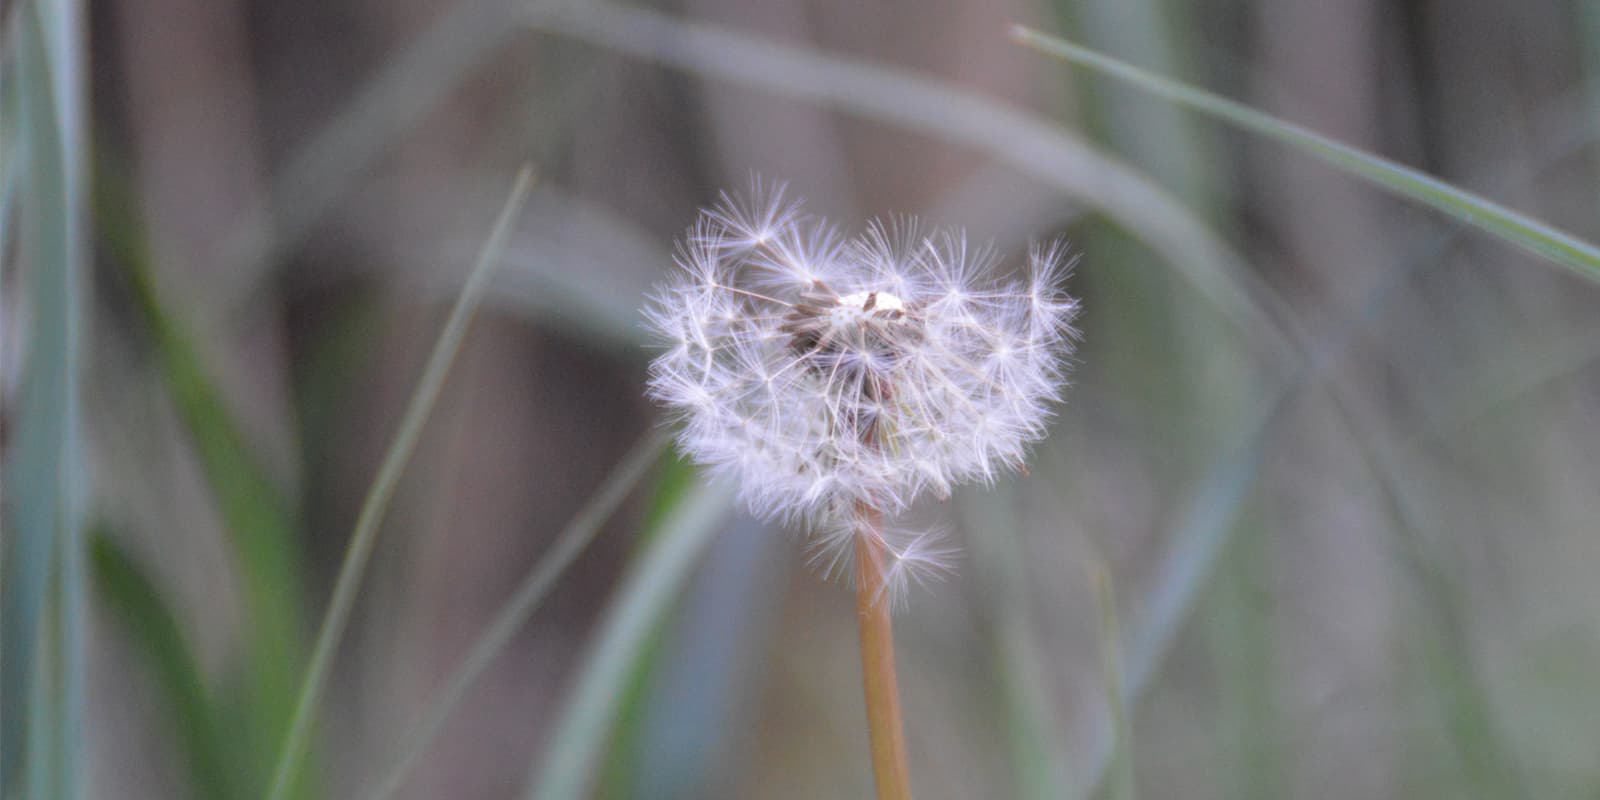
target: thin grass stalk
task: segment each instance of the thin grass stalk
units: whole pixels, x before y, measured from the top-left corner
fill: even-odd
[[[369,800],[383,800],[401,787],[416,759],[423,753],[484,670],[502,652],[555,583],[591,541],[606,521],[668,448],[668,434],[657,428],[646,435],[611,473],[601,487],[579,511],[548,552],[479,637],[402,746],[400,753],[373,790],[362,796]]]
[[[283,800],[288,794],[309,743],[313,713],[327,681],[331,661],[349,617],[363,575],[375,543],[376,534],[394,490],[442,388],[494,266],[498,261],[513,220],[524,203],[532,182],[532,166],[525,166],[520,172],[471,273],[432,352],[420,380],[361,509],[294,710],[289,729],[282,745],[267,798]]]
[[[635,675],[651,637],[658,633],[686,579],[732,507],[733,495],[730,486],[697,482],[686,492],[665,499],[671,508],[646,537],[646,548],[635,558],[581,664],[575,670],[576,684],[569,692],[544,754],[531,765],[524,797],[528,800],[581,800],[588,797],[594,771],[623,706],[626,684]]]
[[[1100,612],[1101,653],[1104,691],[1110,712],[1114,745],[1111,774],[1111,788],[1110,797],[1114,800],[1136,800],[1131,731],[1128,710],[1130,701],[1123,680],[1124,672],[1121,646],[1122,636],[1110,572],[1103,566],[1097,566],[1093,574],[1096,597]]]
[[[1014,486],[999,484],[987,491],[962,496],[958,505],[963,515],[962,527],[967,531],[978,594],[985,601],[993,629],[992,644],[1000,710],[1006,725],[1018,800],[1061,800],[1075,797],[1069,790],[1069,766],[1060,754],[1068,752],[1063,723],[1053,711],[1058,707],[1052,682],[1042,669],[1045,660],[1032,618],[1030,572],[1016,513],[1019,496]]]
[[[1021,45],[1127,83],[1159,97],[1284,144],[1366,180],[1394,194],[1442,212],[1470,226],[1535,253],[1591,281],[1600,282],[1600,248],[1573,235],[1409,167],[1369,153],[1223,97],[1159,76],[1082,46],[1019,25],[1011,27],[1011,38]]]
[[[860,513],[861,529],[855,537],[857,613],[860,641],[864,688],[874,779],[879,800],[911,800],[911,789],[894,655],[891,604],[885,576],[885,547],[881,539],[882,513],[874,509],[862,509]]]

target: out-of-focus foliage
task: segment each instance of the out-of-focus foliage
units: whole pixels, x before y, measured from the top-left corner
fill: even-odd
[[[912,509],[912,524],[945,528],[963,552],[953,578],[915,591],[896,623],[914,783],[919,797],[1593,797],[1600,788],[1600,594],[1598,590],[1600,290],[1584,278],[1599,230],[1600,13],[1573,3],[1080,0],[1076,2],[765,0],[650,3],[23,0],[4,5],[0,93],[0,447],[4,447],[0,779],[6,796],[253,797],[265,792],[320,620],[335,608],[326,672],[315,672],[299,797],[854,797],[871,793],[849,593],[805,570],[802,539],[723,512],[728,498],[681,464],[654,470],[664,437],[642,390],[649,357],[636,309],[670,268],[671,241],[722,188],[777,178],[832,220],[911,212],[1020,253],[1028,240],[1067,235],[1082,258],[1068,287],[1085,305],[1072,385],[1027,473]],[[396,484],[357,593],[334,590],[361,507],[512,174],[530,159],[541,174],[404,475]],[[1008,36],[1020,23],[1047,49],[1144,83],[1144,90],[1044,56]],[[1213,123],[1216,114],[1283,143]]]

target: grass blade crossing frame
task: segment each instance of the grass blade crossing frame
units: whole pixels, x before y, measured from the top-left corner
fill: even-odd
[[[1471,226],[1536,253],[1592,281],[1600,282],[1600,249],[1565,232],[1408,167],[1358,149],[1228,99],[1164,78],[1084,47],[1020,26],[1012,27],[1012,38],[1026,47],[1125,82],[1173,102],[1282,143],[1316,157],[1405,198],[1436,209]]]
[[[8,797],[77,797],[82,794],[83,632],[84,603],[79,365],[83,344],[83,156],[86,137],[83,7],[74,0],[35,0],[10,10],[7,48],[14,48],[16,75],[7,76],[6,110],[18,114],[10,155],[19,154],[17,252],[31,270],[31,327],[25,372],[15,412],[16,428],[4,469],[9,494],[0,546],[0,751],[0,793]]]
[[[578,800],[584,796],[622,698],[622,691],[649,638],[670,609],[671,602],[732,505],[732,492],[727,486],[698,483],[684,496],[677,498],[647,547],[639,556],[607,614],[600,633],[576,672],[578,684],[570,693],[546,751],[529,778],[525,797],[531,800]]]
[[[564,529],[550,549],[497,614],[447,680],[418,723],[402,744],[401,752],[383,774],[376,787],[362,796],[369,800],[383,800],[401,787],[415,759],[421,755],[493,659],[499,655],[546,595],[645,474],[668,450],[668,435],[659,428],[648,433],[622,461]]]
[[[268,797],[272,800],[284,800],[309,742],[313,713],[326,682],[332,658],[351,611],[383,514],[434,404],[503,247],[513,221],[524,202],[532,182],[532,167],[523,167],[436,344],[420,380],[361,509],[296,704],[289,730],[280,751]]]

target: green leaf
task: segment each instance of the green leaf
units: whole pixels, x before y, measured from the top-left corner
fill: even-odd
[[[97,533],[90,540],[90,559],[94,583],[104,608],[116,619],[138,647],[166,697],[167,705],[189,772],[194,796],[220,800],[236,797],[215,712],[206,692],[200,670],[175,616],[148,575],[109,535]]]
[[[1066,769],[1059,754],[1066,751],[1064,730],[1054,711],[1058,704],[1041,666],[1046,663],[1037,640],[1032,636],[1027,553],[1019,538],[1016,489],[1005,483],[961,495],[959,505],[967,535],[975,580],[988,617],[984,626],[988,630],[998,692],[993,693],[1004,719],[1013,771],[1017,782],[1016,797],[1037,799],[1070,797]]]
[[[178,317],[171,313],[156,289],[154,268],[133,198],[115,170],[102,161],[95,172],[94,198],[98,231],[108,249],[125,266],[136,308],[151,333],[160,371],[212,493],[230,539],[232,554],[241,582],[246,625],[246,710],[242,728],[253,783],[265,775],[271,746],[287,726],[294,690],[294,675],[304,659],[302,579],[297,555],[298,529],[289,504],[258,461],[235,422],[192,337]]]
[[[1600,281],[1600,249],[1567,233],[1406,166],[1360,150],[1223,97],[1158,76],[1095,51],[1022,26],[1012,28],[1013,38],[1022,45],[1117,79],[1178,104],[1274,140],[1321,159],[1349,173],[1365,179],[1400,196],[1433,208],[1469,225],[1538,254],[1590,280]]]
[[[30,298],[27,360],[14,416],[16,427],[4,469],[7,496],[4,538],[0,536],[0,793],[7,797],[77,797],[82,795],[83,632],[84,594],[81,522],[83,501],[79,369],[82,347],[83,250],[81,218],[83,65],[81,8],[69,2],[25,2],[15,10],[7,49],[14,55],[15,78],[7,84],[5,111],[18,114],[10,153],[22,152],[16,213],[19,262],[29,270]]]
[[[310,741],[313,720],[333,659],[353,606],[385,512],[456,357],[495,265],[499,262],[507,237],[532,185],[532,167],[523,167],[478,256],[474,269],[442,330],[359,513],[306,673],[298,692],[287,736],[280,747],[268,798],[280,800],[288,796]]]
[[[542,800],[577,800],[584,797],[635,668],[698,558],[732,507],[732,493],[726,486],[697,484],[685,495],[674,501],[659,530],[636,561],[605,618],[599,636],[575,672],[579,684],[569,694],[548,749],[530,777],[526,797]]]

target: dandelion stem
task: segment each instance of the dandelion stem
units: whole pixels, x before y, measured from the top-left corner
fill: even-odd
[[[876,510],[862,507],[859,511],[860,528],[855,538],[857,581],[857,616],[859,628],[865,697],[875,784],[878,800],[910,800],[911,792],[894,656],[890,597],[885,584],[885,546],[881,537],[882,513]]]

